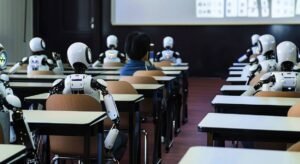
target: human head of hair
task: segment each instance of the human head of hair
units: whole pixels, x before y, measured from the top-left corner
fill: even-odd
[[[128,35],[125,42],[124,49],[125,47],[125,52],[131,60],[141,60],[146,56],[150,49],[150,37],[146,34],[142,32],[133,32],[129,34]]]

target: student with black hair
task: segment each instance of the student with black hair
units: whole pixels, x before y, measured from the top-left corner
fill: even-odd
[[[150,37],[146,34],[142,32],[133,32],[129,34],[128,35],[125,42],[124,49],[125,52],[129,58],[129,60],[121,70],[119,75],[125,76],[129,76],[133,75],[135,71],[142,70],[156,70],[156,68],[151,64],[149,60],[150,42]]]

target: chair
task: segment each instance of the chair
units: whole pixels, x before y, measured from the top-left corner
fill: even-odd
[[[300,152],[300,141],[290,146],[287,150],[287,151],[296,152]]]
[[[172,64],[172,62],[170,61],[162,61],[160,62],[155,62],[153,63],[155,67],[165,67],[173,65]]]
[[[135,76],[165,76],[165,74],[160,70],[147,70],[149,71],[143,70],[139,70],[141,71],[137,71],[132,75]]]
[[[131,84],[158,84],[158,83],[153,77],[141,76],[128,76],[124,77],[121,77],[119,81],[126,81],[130,83]]]
[[[259,91],[261,92],[257,92],[255,95],[255,96],[262,97],[284,97],[299,98],[300,96],[300,92],[292,92],[276,91]]]
[[[107,90],[112,94],[138,94],[138,93],[133,87],[131,84],[125,81],[107,81]],[[129,117],[127,113],[120,113],[120,121],[121,123],[120,128],[123,129],[129,129],[129,125],[128,123]],[[144,134],[145,142],[145,152],[148,152],[146,151],[147,147],[147,132],[144,130],[140,131]],[[104,120],[104,127],[108,125],[107,124]],[[147,159],[146,154],[144,158],[146,162]]]
[[[54,110],[77,111],[99,111],[102,109],[101,105],[97,100],[90,96],[82,94],[71,94],[65,95],[55,94],[57,95],[52,95],[47,99],[46,104],[46,110]],[[53,162],[59,159],[65,159],[69,157],[72,159],[77,159],[83,156],[84,148],[84,138],[79,136],[49,136],[50,144],[50,148],[51,152],[60,156],[69,156],[67,157],[56,157],[51,161]],[[97,152],[97,142],[96,137],[92,137],[90,143],[90,151],[92,156],[96,156]]]
[[[117,62],[105,62],[107,63],[103,63],[102,67],[107,67],[105,68],[110,67],[122,67],[125,65],[123,63]]]
[[[52,71],[32,71],[27,75],[31,76],[40,75],[54,75],[54,72]]]

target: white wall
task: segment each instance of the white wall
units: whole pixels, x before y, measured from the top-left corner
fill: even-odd
[[[2,43],[6,50],[8,54],[8,61],[13,62],[20,61],[22,57],[26,56],[30,54],[28,43],[31,38],[32,38],[33,34],[33,4],[32,0],[27,0],[27,22],[25,42],[24,43],[24,39],[25,5],[25,0],[0,0],[0,43]]]

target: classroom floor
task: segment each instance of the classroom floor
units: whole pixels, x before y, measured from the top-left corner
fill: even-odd
[[[226,82],[220,78],[196,78],[192,77],[194,78],[189,78],[189,87],[188,110],[189,120],[186,124],[181,127],[181,133],[175,138],[173,146],[169,153],[165,153],[164,146],[162,149],[163,163],[169,164],[173,164],[178,163],[188,149],[189,147],[193,146],[206,145],[206,133],[201,133],[197,131],[197,125],[208,112],[213,112],[213,108],[211,102],[215,95],[218,94],[221,86]],[[141,126],[148,130],[147,131],[150,136],[153,132],[150,129],[154,129],[152,123],[148,123]],[[129,163],[128,158],[128,154],[126,153],[122,160],[119,162],[124,163]],[[151,136],[149,137],[148,144],[150,150],[152,149],[153,141],[154,140],[150,140]],[[152,161],[152,152],[148,152],[148,162]],[[140,158],[143,159],[143,154]],[[143,141],[143,138],[140,139]]]

